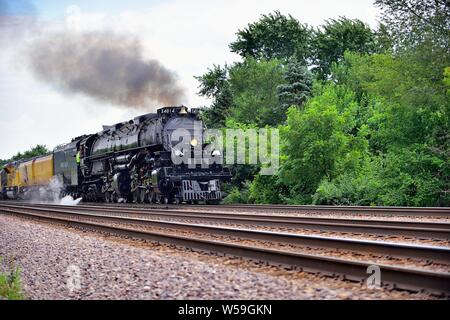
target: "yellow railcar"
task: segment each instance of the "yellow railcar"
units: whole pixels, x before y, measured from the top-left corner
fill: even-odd
[[[15,163],[11,164],[10,164],[5,167],[5,169],[7,173],[7,187],[11,187],[20,186],[20,175],[18,169],[18,165]]]
[[[18,166],[19,180],[20,183],[19,186],[31,186],[32,184],[33,175],[32,164],[32,160],[29,161],[20,163]]]
[[[32,169],[33,173],[32,185],[41,185],[48,184],[54,175],[53,153],[46,156],[38,158],[33,161]]]
[[[14,199],[19,198],[26,198],[31,196],[30,192],[34,192],[42,186],[47,186],[54,175],[54,167],[53,154],[48,155],[32,159],[22,162],[14,162],[6,165],[3,169],[1,175],[0,196],[4,198]]]
[[[0,198],[8,198],[12,199],[16,198],[17,193],[20,185],[20,176],[18,168],[18,162],[14,162],[6,165],[1,171],[1,175],[0,179],[1,181]]]
[[[49,155],[41,157],[37,158],[24,162],[20,163],[16,171],[18,174],[18,179],[14,180],[13,186],[28,187],[40,185],[47,185],[54,174],[53,161],[53,155]]]

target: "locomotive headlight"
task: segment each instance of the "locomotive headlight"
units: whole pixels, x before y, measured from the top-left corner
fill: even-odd
[[[221,154],[222,153],[218,150],[214,150],[212,153],[212,156],[220,156]]]
[[[196,147],[198,143],[197,139],[195,138],[193,138],[190,143],[192,145],[190,146]]]

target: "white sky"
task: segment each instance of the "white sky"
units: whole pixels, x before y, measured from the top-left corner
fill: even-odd
[[[190,107],[209,105],[209,102],[196,95],[198,83],[192,76],[204,74],[213,64],[229,63],[239,60],[239,56],[229,52],[228,45],[235,40],[236,31],[257,20],[261,15],[277,10],[284,14],[290,14],[303,23],[318,26],[328,19],[343,16],[360,19],[376,28],[379,11],[373,5],[371,0],[239,0],[210,0],[132,1],[126,9],[108,6],[107,2],[101,7],[87,7],[87,2],[73,0],[62,6],[60,1],[57,7],[48,4],[49,0],[36,4],[39,20],[49,28],[67,28],[66,22],[74,17],[70,5],[76,5],[81,11],[76,25],[83,30],[102,30],[109,29],[138,36],[144,45],[146,58],[156,58],[165,66],[178,74],[180,84],[188,91],[187,100],[183,103]],[[101,130],[102,125],[123,121],[146,112],[127,109],[120,106],[109,105],[83,96],[66,95],[55,90],[47,84],[36,81],[24,66],[25,62],[20,53],[20,49],[26,37],[18,37],[13,41],[8,41],[6,47],[1,41],[0,63],[0,159],[8,158],[19,151],[23,151],[39,143],[51,148],[61,143],[69,142],[73,137]]]

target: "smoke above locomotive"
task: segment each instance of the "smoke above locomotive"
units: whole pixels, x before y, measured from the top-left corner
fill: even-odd
[[[37,79],[44,82],[65,93],[74,94],[83,94],[100,101],[130,108],[149,110],[148,106],[157,104],[168,105],[176,105],[182,103],[185,99],[185,90],[177,83],[177,74],[164,66],[156,59],[144,60],[142,45],[137,38],[110,32],[75,32],[65,31],[61,32],[46,33],[30,42],[26,52],[30,69]]]

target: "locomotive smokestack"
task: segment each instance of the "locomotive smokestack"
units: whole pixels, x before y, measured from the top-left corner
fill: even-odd
[[[146,109],[146,106],[153,104],[174,105],[182,103],[185,95],[184,90],[177,84],[177,75],[165,67],[157,60],[145,60],[142,55],[142,47],[138,39],[111,33],[90,32],[86,33],[56,33],[45,35],[32,42],[27,51],[32,72],[37,78],[50,84],[66,93],[81,93],[99,100],[128,107]]]

